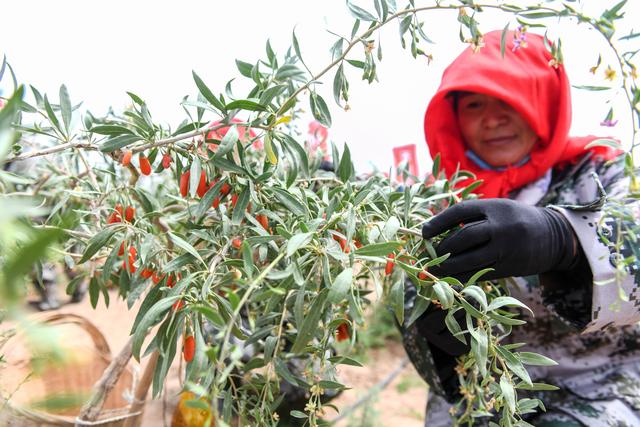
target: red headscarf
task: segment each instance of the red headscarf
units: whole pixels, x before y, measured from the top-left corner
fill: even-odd
[[[514,48],[514,32],[506,34],[506,44],[503,57],[501,53],[501,31],[493,31],[484,36],[484,46],[476,53],[468,46],[444,72],[439,89],[429,103],[424,120],[425,135],[432,158],[440,153],[442,166],[448,177],[458,168],[472,172],[485,182],[475,190],[486,198],[505,197],[512,191],[543,176],[547,170],[561,163],[574,160],[585,153],[585,146],[598,137],[593,136],[574,138],[568,135],[571,122],[571,110],[570,87],[563,65],[551,66],[552,56],[544,45],[543,38],[535,34],[527,34],[527,45]],[[500,99],[512,106],[528,123],[540,139],[530,154],[530,160],[520,167],[508,167],[504,171],[484,170],[465,155],[466,147],[458,128],[457,120],[451,97],[446,96],[453,91],[465,91],[486,94]],[[589,149],[610,159],[619,153],[603,147]]]

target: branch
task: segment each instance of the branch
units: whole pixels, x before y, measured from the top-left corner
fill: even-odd
[[[83,406],[76,420],[76,426],[82,426],[86,424],[82,421],[95,421],[101,411],[107,396],[117,382],[128,363],[132,355],[133,335],[117,356],[112,361],[105,371],[100,379],[94,386],[91,397],[87,403]]]

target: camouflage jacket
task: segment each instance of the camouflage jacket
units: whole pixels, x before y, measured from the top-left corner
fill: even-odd
[[[528,343],[528,350],[543,354],[558,362],[558,366],[544,367],[527,367],[533,380],[545,381],[577,394],[588,400],[606,399],[610,397],[621,399],[634,410],[640,410],[640,328],[640,275],[638,271],[640,256],[640,243],[635,241],[633,234],[640,226],[640,203],[628,198],[629,180],[624,174],[624,158],[620,157],[608,162],[587,154],[576,163],[561,169],[550,170],[544,177],[514,192],[510,198],[532,205],[553,207],[563,213],[571,224],[585,253],[593,278],[592,283],[581,286],[569,286],[566,279],[549,274],[509,279],[510,294],[531,308],[533,316],[525,311],[520,316],[527,324],[514,327],[509,341]],[[414,325],[403,328],[404,345],[418,373],[430,384],[432,393],[446,395],[428,345]],[[625,259],[628,265],[620,267],[618,259]],[[412,309],[412,300],[407,298],[408,309]]]

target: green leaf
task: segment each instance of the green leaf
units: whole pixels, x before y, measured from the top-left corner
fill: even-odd
[[[483,310],[487,310],[487,301],[485,292],[479,287],[474,285],[472,285],[464,288],[461,292],[463,294],[468,295],[475,299],[479,303]]]
[[[193,70],[192,72],[193,78],[200,92],[208,102],[218,109],[224,113],[226,113],[226,109],[224,105],[215,96],[207,86],[197,74]]]
[[[89,130],[90,132],[100,134],[100,135],[115,136],[126,134],[134,134],[131,130],[123,126],[115,125],[98,125],[93,127]]]
[[[285,64],[277,70],[275,77],[276,80],[281,81],[293,80],[304,81],[305,77],[305,72],[295,65],[288,63],[290,64]]]
[[[341,63],[336,72],[333,83],[333,93],[335,101],[337,105],[341,106],[340,96],[342,89],[345,77],[343,68],[343,64]]]
[[[312,339],[319,328],[320,320],[324,313],[325,304],[328,294],[328,289],[323,289],[318,295],[311,306],[299,331],[294,343],[290,351],[293,353],[300,353],[304,349],[308,342]]]
[[[542,355],[536,353],[530,352],[520,352],[516,353],[516,357],[518,357],[522,363],[526,365],[543,366],[555,366],[559,364],[554,360]]]
[[[112,152],[118,149],[120,149],[132,144],[142,139],[136,135],[124,134],[110,139],[105,142],[99,147],[102,152]]]
[[[272,190],[276,198],[289,210],[296,215],[304,216],[306,213],[305,207],[293,194],[275,186]]]
[[[14,282],[31,271],[34,265],[39,259],[43,258],[49,246],[63,236],[63,232],[55,228],[50,230],[38,230],[34,238],[22,246],[9,256],[5,253],[5,257],[2,267],[4,271],[4,280],[0,281],[0,292],[5,293],[6,299],[12,301],[16,299],[18,295],[18,290],[13,285]],[[1,288],[6,286],[6,290]]]
[[[361,363],[354,359],[344,356],[333,356],[328,359],[331,363],[336,364],[342,364],[359,367],[364,367]]]
[[[335,279],[329,291],[328,299],[331,303],[336,304],[342,302],[348,293],[351,287],[353,280],[353,269],[350,267],[348,267],[339,274]]]
[[[351,13],[354,17],[363,21],[371,22],[373,21],[377,21],[376,17],[370,13],[360,7],[356,5],[352,4],[350,0],[345,1]]]
[[[148,329],[161,320],[166,315],[168,310],[181,296],[179,295],[176,295],[167,297],[159,301],[149,309],[140,321],[133,335],[132,353],[136,360],[140,361],[140,354],[143,343],[147,335]]]
[[[111,226],[104,229],[99,232],[90,239],[84,253],[82,257],[78,263],[81,264],[88,260],[102,248],[107,245],[108,242],[114,234],[120,228]]]
[[[537,391],[552,391],[559,390],[559,387],[548,384],[542,383],[536,383],[528,384],[525,382],[521,382],[516,385],[517,390],[518,389]]]
[[[267,109],[266,107],[256,102],[248,100],[237,100],[229,103],[226,107],[229,110],[239,109],[251,111],[266,111]]]
[[[61,114],[65,128],[68,134],[72,116],[72,107],[69,95],[66,87],[63,83],[59,89],[60,105]]]
[[[236,126],[230,126],[225,134],[222,139],[214,155],[214,158],[221,158],[232,150],[239,139],[239,134]]]
[[[345,182],[349,181],[353,174],[354,170],[353,164],[350,155],[350,151],[347,144],[345,144],[343,153],[337,170],[337,174],[341,181]]]
[[[438,299],[442,305],[444,309],[449,309],[453,305],[454,299],[454,295],[452,290],[450,286],[446,283],[442,281],[437,281],[433,286],[434,291]]]
[[[515,357],[512,353],[502,346],[494,346],[495,349],[504,360],[508,367],[515,374],[528,384],[532,384],[531,379],[528,373],[519,359]]]
[[[278,158],[274,150],[274,148],[272,142],[272,138],[270,133],[267,133],[264,138],[264,147],[267,158],[270,163],[276,166],[278,162]]]
[[[403,280],[398,280],[391,289],[389,296],[389,302],[397,321],[401,326],[404,322],[404,284]]]
[[[492,300],[488,306],[486,311],[492,311],[504,306],[514,306],[526,309],[533,314],[530,308],[523,303],[513,297],[503,296],[502,297],[498,297]]]
[[[57,116],[56,116],[54,111],[48,100],[46,93],[44,96],[44,103],[46,112],[49,119],[52,124],[60,133],[64,135],[64,133],[61,128]]]
[[[330,127],[332,122],[330,113],[326,103],[323,98],[319,95],[312,92],[310,96],[310,104],[313,115],[321,124],[327,127]]]
[[[301,233],[297,234],[290,238],[287,244],[287,257],[290,257],[300,248],[307,245],[312,239],[315,233],[313,232],[306,233]]]
[[[467,346],[467,343],[463,335],[463,332],[458,322],[454,317],[455,311],[450,309],[445,317],[445,324],[454,337],[460,341]]]
[[[582,85],[573,85],[571,86],[577,89],[592,91],[598,91],[611,90],[612,88],[613,87],[603,86],[602,86]]]
[[[245,212],[250,200],[251,191],[249,185],[243,189],[239,195],[237,200],[236,205],[233,209],[232,220],[232,224],[236,225],[240,225],[245,216]]]
[[[357,256],[385,256],[390,253],[398,251],[402,246],[404,242],[396,241],[389,242],[375,243],[363,246],[355,251],[354,254]]]
[[[507,22],[507,23],[503,29],[501,34],[500,47],[501,56],[504,58],[505,53],[506,41],[506,37],[508,33],[509,26],[509,22]]]
[[[503,372],[500,379],[500,388],[503,396],[509,409],[513,413],[515,413],[516,407],[515,391],[512,384],[507,378]]]
[[[98,301],[99,297],[100,288],[96,278],[92,277],[89,284],[89,288],[88,290],[90,298],[90,302],[93,309],[95,309],[97,306]]]
[[[195,257],[201,262],[205,265],[204,261],[197,250],[189,243],[176,235],[170,232],[168,234],[170,238],[175,244],[189,253]]]

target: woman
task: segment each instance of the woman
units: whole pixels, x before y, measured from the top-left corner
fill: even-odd
[[[623,171],[623,155],[611,149],[585,147],[596,137],[574,138],[568,136],[571,117],[570,87],[563,66],[554,61],[539,35],[527,34],[526,47],[521,32],[507,34],[503,57],[500,31],[487,34],[480,52],[467,48],[444,72],[441,84],[426,110],[424,126],[431,155],[440,154],[444,170],[449,176],[459,168],[471,171],[485,182],[476,191],[481,198],[451,206],[424,225],[423,236],[427,239],[455,229],[436,248],[438,254],[452,253],[433,273],[463,280],[482,268],[494,268],[484,279],[514,277],[509,286],[512,295],[532,308],[535,316],[520,315],[528,324],[514,328],[510,341],[528,343],[527,349],[553,358],[559,365],[550,367],[528,367],[533,380],[559,385],[560,390],[541,395],[548,411],[527,421],[537,426],[581,426],[640,425],[640,331],[635,325],[640,319],[640,293],[636,262],[632,263],[621,283],[615,283],[615,253],[606,242],[615,241],[616,219],[605,215],[610,199],[624,197],[630,185]],[[419,373],[431,386],[425,426],[452,425],[449,410],[459,394],[455,359],[470,349],[452,336],[444,325],[444,311],[432,306],[416,323],[403,329],[405,347]],[[622,251],[630,254],[636,243],[626,241]],[[629,301],[620,300],[619,288],[627,295]],[[416,291],[407,293],[410,306]]]

